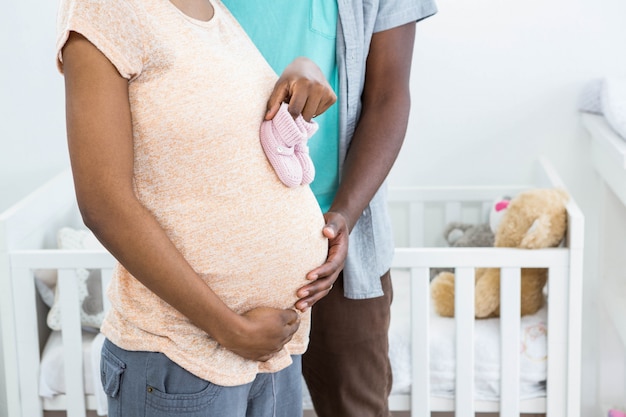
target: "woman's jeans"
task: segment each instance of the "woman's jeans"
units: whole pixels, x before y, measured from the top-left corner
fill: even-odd
[[[102,347],[101,374],[102,384],[108,398],[108,417],[300,417],[302,413],[301,356],[292,356],[293,364],[284,370],[274,373],[259,373],[255,380],[245,385],[229,387],[215,385],[188,372],[170,360],[163,353],[127,351],[118,347],[107,339]]]

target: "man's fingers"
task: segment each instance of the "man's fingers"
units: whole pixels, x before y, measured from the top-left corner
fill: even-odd
[[[303,110],[302,115],[305,121],[310,122],[313,117],[324,112],[320,110],[320,103],[319,99],[315,100],[309,97]]]
[[[333,284],[328,285],[327,283],[323,286],[321,286],[314,290],[311,287],[311,295],[298,301],[295,307],[304,312],[307,309],[313,306],[317,302],[330,293],[333,288]]]
[[[283,102],[287,102],[289,98],[289,88],[287,84],[283,84],[279,85],[277,85],[271,94],[267,104],[267,109],[265,117],[265,120],[271,120],[275,116]]]
[[[300,115],[301,115],[307,103],[307,97],[302,95],[296,94],[292,94],[289,101],[288,110],[291,115],[295,119]]]

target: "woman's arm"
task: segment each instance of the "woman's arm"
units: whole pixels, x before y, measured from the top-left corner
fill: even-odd
[[[228,349],[248,359],[267,360],[290,340],[299,325],[295,311],[264,308],[256,309],[242,315],[236,314],[227,307],[195,272],[175,247],[154,217],[142,205],[135,196],[133,188],[133,139],[127,80],[120,75],[112,64],[97,48],[81,35],[72,32],[63,50],[63,57],[66,91],[66,109],[68,142],[78,204],[85,223],[105,246],[127,270],[143,284]]]

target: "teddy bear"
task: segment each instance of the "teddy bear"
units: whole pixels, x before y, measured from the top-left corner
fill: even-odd
[[[559,188],[537,188],[524,191],[511,199],[503,213],[495,231],[494,247],[501,247],[532,249],[556,247],[563,241],[567,228],[567,215],[566,206],[569,199],[567,192]],[[475,318],[499,317],[500,310],[500,268],[475,268]],[[521,316],[535,313],[546,303],[543,289],[547,281],[547,268],[521,268]],[[432,280],[430,289],[435,311],[440,315],[446,317],[454,317],[454,273],[442,272]]]
[[[492,247],[494,243],[494,234],[489,223],[474,224],[459,222],[449,222],[443,232],[443,236],[445,240],[450,247]],[[437,275],[443,272],[453,272],[453,268],[430,268],[430,280],[434,279]]]

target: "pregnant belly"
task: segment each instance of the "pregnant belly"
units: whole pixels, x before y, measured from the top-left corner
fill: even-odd
[[[156,169],[150,171],[150,181],[138,181],[137,192],[142,201],[154,214],[188,262],[227,305],[238,312],[261,306],[290,308],[296,300],[296,291],[308,282],[305,278],[306,273],[319,266],[325,261],[328,249],[326,240],[322,234],[324,219],[316,199],[308,185],[289,188],[282,184],[264,154],[258,139],[258,128],[248,137],[238,136],[227,158],[218,158],[219,153],[215,147],[206,150],[206,161],[202,164],[179,164],[186,168],[167,175]]]
[[[308,187],[299,187],[292,190],[280,185],[271,191],[255,197],[252,204],[245,203],[249,200],[240,194],[239,203],[222,205],[208,216],[200,217],[195,230],[187,230],[186,237],[181,246],[183,254],[216,294],[234,311],[241,312],[260,306],[291,308],[297,299],[295,291],[310,282],[304,278],[308,272],[321,265],[326,259],[328,247],[326,238],[322,235],[324,219],[314,196]]]

